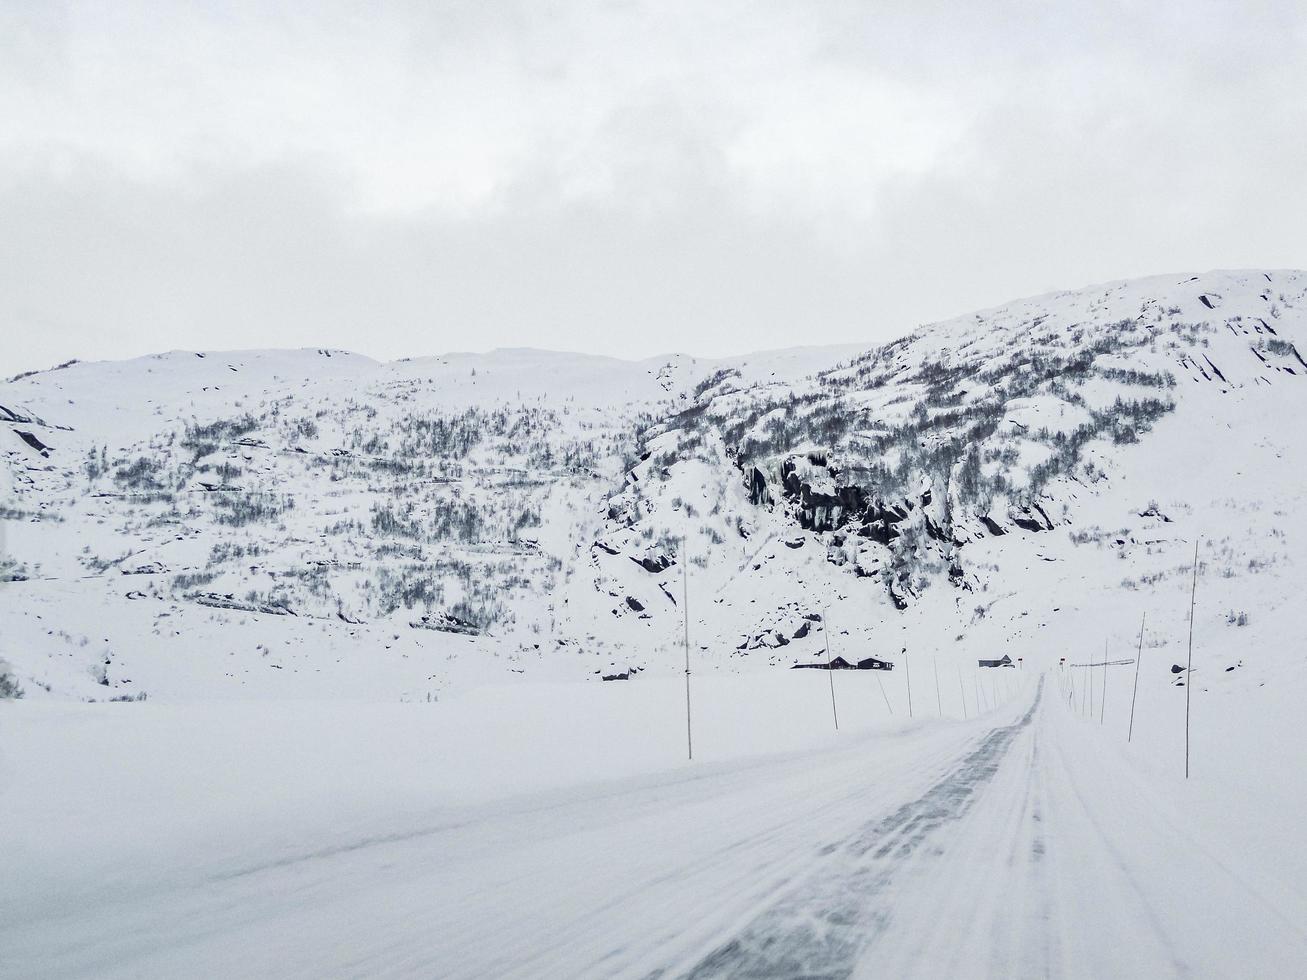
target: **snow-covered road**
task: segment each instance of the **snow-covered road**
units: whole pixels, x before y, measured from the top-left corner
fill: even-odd
[[[1097,731],[1066,712],[1050,680],[985,719],[914,727],[890,738],[872,734],[843,737],[838,748],[744,763],[714,764],[431,813],[407,826],[325,843],[301,840],[160,875],[121,869],[113,877],[20,896],[1,886],[0,973],[6,976],[830,977],[861,976],[1291,976],[1307,970],[1307,905],[1299,884],[1232,861],[1224,842],[1182,816]]]

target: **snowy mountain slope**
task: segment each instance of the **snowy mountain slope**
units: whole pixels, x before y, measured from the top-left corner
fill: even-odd
[[[680,658],[682,572],[688,573],[695,657],[712,670],[785,665],[824,657],[828,615],[836,654],[1051,657],[1047,636],[1103,635],[1103,615],[1136,592],[1179,589],[1195,536],[1213,542],[1206,558],[1226,578],[1229,611],[1264,607],[1275,622],[1286,616],[1302,470],[1281,420],[1297,417],[1307,390],[1307,277],[1291,271],[1157,277],[1038,297],[927,327],[880,349],[812,348],[709,362],[676,356],[636,362],[519,349],[382,363],[334,351],[187,353],[64,368],[1,384],[7,561],[2,656],[32,697],[347,695],[423,699],[467,682],[521,674],[560,678],[673,667]],[[1112,620],[1122,642],[1134,626]]]
[[[471,642],[474,673],[502,654],[513,661],[559,631],[547,594],[573,552],[577,525],[591,520],[598,494],[632,461],[639,426],[674,406],[701,370],[690,357],[641,362],[520,350],[411,360],[385,365],[331,351],[176,353],[115,364],[80,364],[10,382],[1,403],[14,440],[5,449],[11,571],[26,606],[8,635],[15,646],[45,645],[50,667],[34,683],[97,696],[104,682],[140,692],[143,660],[156,681],[198,693],[248,694],[246,653],[257,667],[256,691],[324,665],[307,666],[294,651],[323,628],[336,666],[355,648],[376,649],[377,659],[326,689],[426,698],[443,687],[446,663]],[[814,359],[811,350],[744,358],[739,366],[761,382]],[[183,629],[202,651],[214,646],[241,664],[203,655],[181,665],[166,652]],[[493,624],[497,633],[524,633],[524,639],[478,646],[472,636]],[[410,648],[423,654],[421,668],[405,664]],[[251,641],[233,644],[246,623]],[[302,677],[303,693],[321,689]]]
[[[634,363],[526,350],[381,363],[335,352],[176,353],[124,363],[76,365],[0,385],[4,549],[0,553],[0,974],[60,977],[207,974],[452,976],[1061,975],[1289,976],[1307,964],[1307,856],[1295,843],[1307,787],[1300,713],[1307,686],[1299,544],[1307,533],[1307,470],[1296,425],[1307,400],[1307,274],[1275,271],[1159,277],[1037,297],[932,326],[876,350],[809,349],[706,362],[675,356]],[[893,661],[893,671],[790,671],[830,652]],[[686,596],[692,675],[682,677]],[[1193,672],[1184,669],[1194,587]],[[1017,669],[977,666],[1006,652]]]
[[[939,325],[804,382],[761,395],[726,378],[691,410],[650,428],[646,460],[615,499],[593,559],[600,596],[632,595],[646,610],[648,635],[672,656],[678,636],[678,568],[643,576],[625,561],[651,541],[668,561],[678,560],[685,535],[695,607],[692,632],[705,663],[786,665],[824,657],[824,637],[813,621],[829,614],[837,653],[913,658],[914,654],[965,663],[1004,653],[1039,665],[1128,647],[1146,608],[1157,631],[1148,642],[1173,644],[1182,634],[1194,538],[1204,540],[1204,574],[1219,574],[1221,609],[1208,608],[1207,650],[1230,674],[1213,681],[1224,686],[1266,682],[1296,660],[1278,643],[1250,651],[1253,634],[1289,637],[1306,625],[1292,575],[1303,471],[1292,432],[1274,423],[1302,411],[1302,277],[1289,272],[1150,279],[1037,298]]]

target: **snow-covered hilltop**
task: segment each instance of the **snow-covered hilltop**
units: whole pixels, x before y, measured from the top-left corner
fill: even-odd
[[[174,352],[126,362],[80,363],[0,384],[4,552],[0,655],[30,698],[337,696],[424,699],[466,682],[515,674],[560,678],[675,669],[681,636],[683,573],[689,584],[691,637],[702,671],[782,667],[823,657],[828,634],[835,653],[1056,658],[1067,641],[1126,642],[1147,591],[1162,646],[1188,607],[1176,599],[1197,537],[1221,583],[1223,608],[1208,633],[1212,653],[1236,668],[1225,683],[1259,683],[1275,669],[1277,656],[1246,653],[1247,636],[1301,630],[1303,613],[1289,602],[1304,473],[1293,424],[1307,406],[1307,273],[1254,271],[1151,278],[1041,296],[930,326],[880,348],[812,348],[712,361],[672,356],[637,362],[520,349],[380,363],[342,351]]]

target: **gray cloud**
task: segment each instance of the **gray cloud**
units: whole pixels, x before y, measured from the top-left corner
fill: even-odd
[[[1066,5],[918,3],[887,12],[878,5],[555,3],[231,6],[22,4],[0,0],[0,118],[15,121],[0,132],[0,374],[76,357],[118,357],[173,347],[340,346],[384,357],[526,344],[636,356],[674,349],[711,354],[798,343],[884,340],[924,321],[1030,293],[1104,279],[1192,268],[1306,265],[1307,17],[1298,5]]]

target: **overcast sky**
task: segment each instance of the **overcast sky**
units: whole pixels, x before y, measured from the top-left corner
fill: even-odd
[[[74,358],[125,357],[174,348],[341,346],[382,358],[524,345],[640,356],[675,350],[711,355],[807,343],[888,340],[919,323],[1034,293],[1121,277],[1216,267],[1307,267],[1307,3],[1102,2],[622,2],[163,3],[0,1],[0,375]]]

